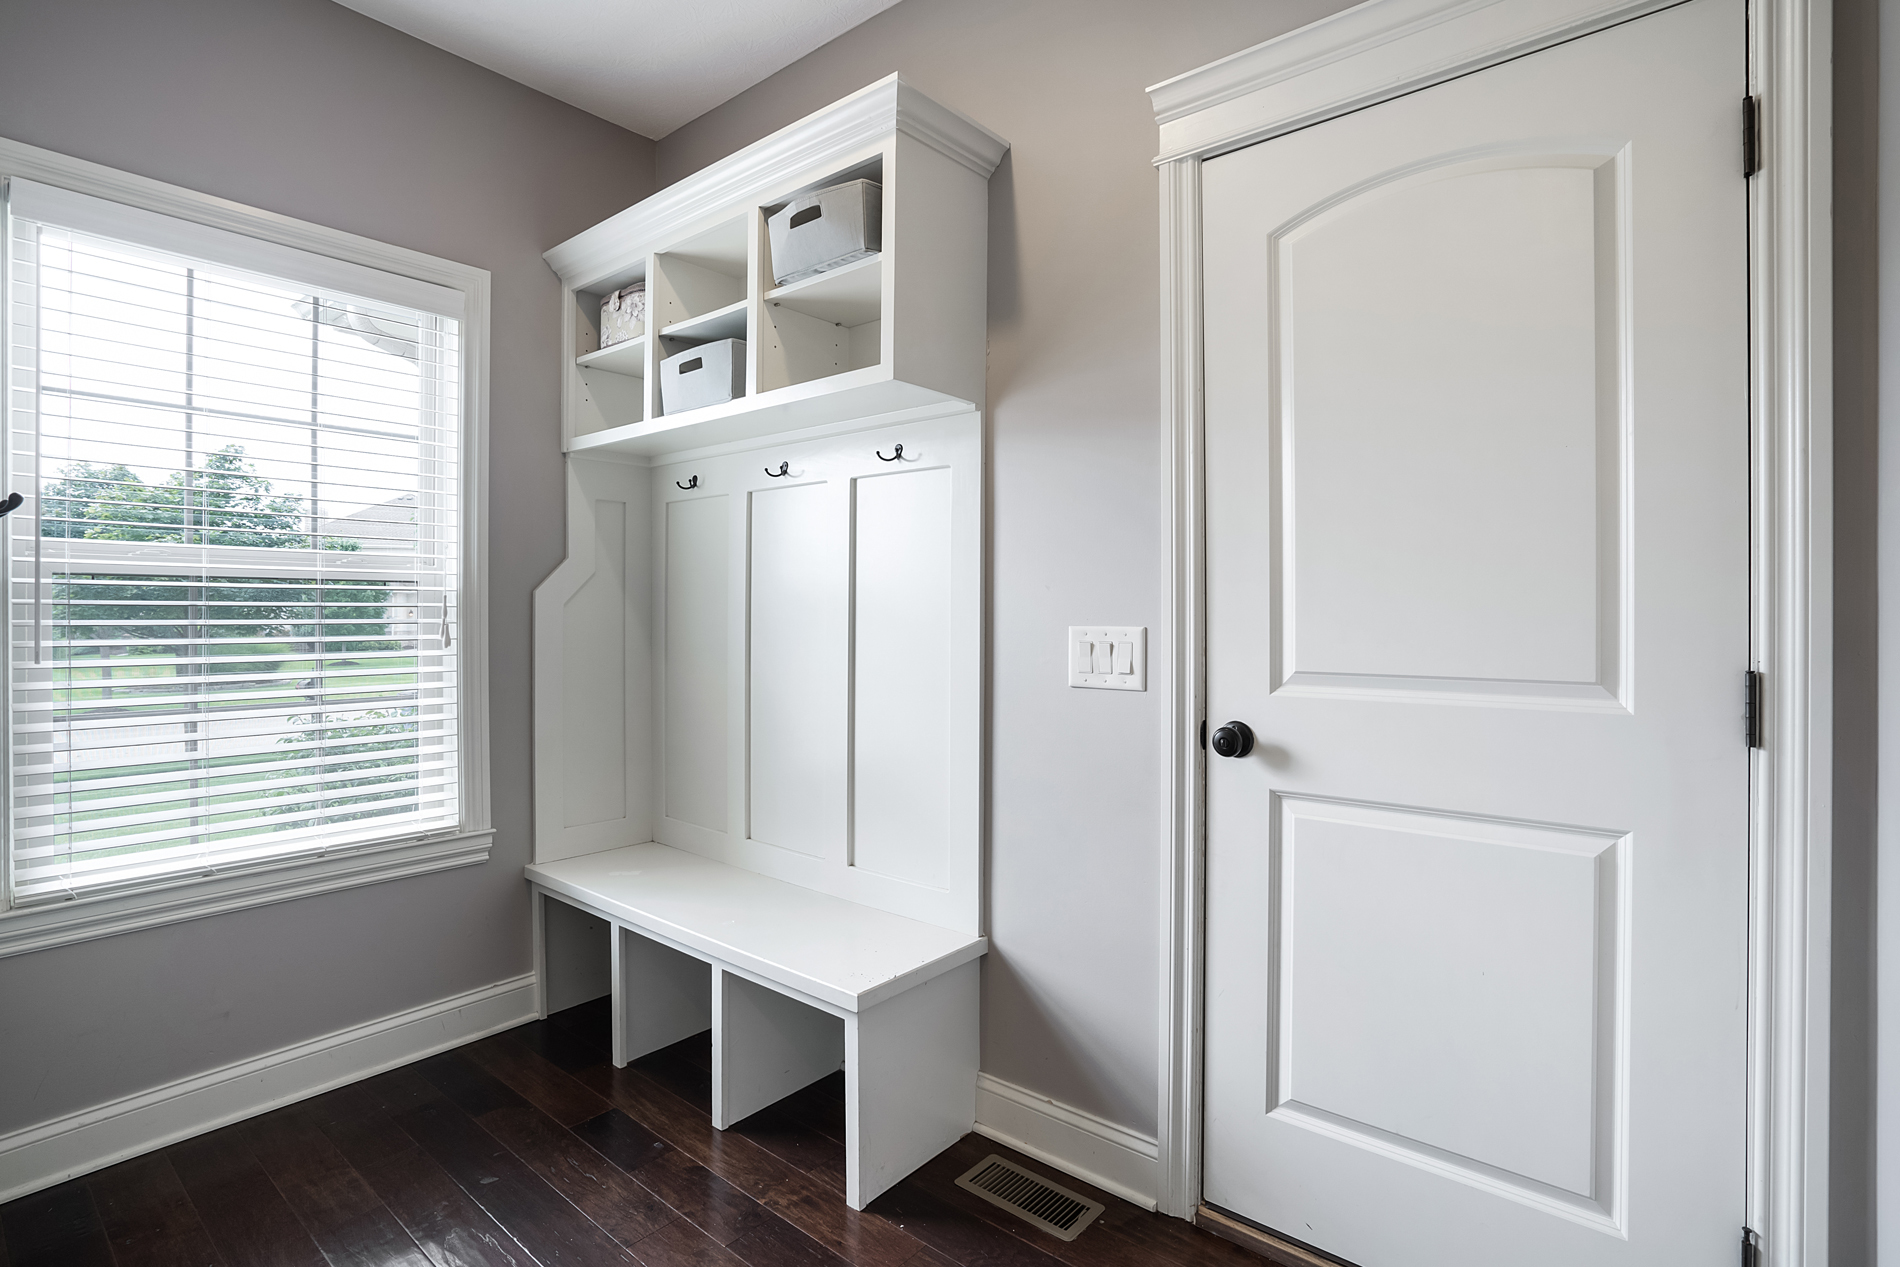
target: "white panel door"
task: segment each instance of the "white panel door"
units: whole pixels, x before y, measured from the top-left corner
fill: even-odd
[[[1748,758],[1741,727],[1741,681],[1748,662],[1748,461],[1745,185],[1738,166],[1745,24],[1743,0],[1691,3],[1208,162],[1205,166],[1208,723],[1246,722],[1257,741],[1246,756],[1208,758],[1205,1200],[1363,1267],[1730,1267],[1743,1223]]]

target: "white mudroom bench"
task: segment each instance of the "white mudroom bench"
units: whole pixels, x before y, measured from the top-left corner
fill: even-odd
[[[561,284],[559,359],[568,552],[535,593],[533,921],[542,1013],[611,995],[616,1065],[711,1028],[714,1042],[713,1123],[722,1130],[839,1068],[847,1081],[847,1202],[859,1209],[970,1130],[975,1118],[983,934],[984,488],[989,182],[1009,143],[893,74],[712,164],[545,252]],[[881,234],[812,276],[774,256],[773,220],[797,201],[848,188],[878,212]],[[670,408],[662,383],[670,357],[733,339],[730,399]],[[646,294],[646,328],[614,342],[602,311],[636,285]]]
[[[616,1067],[711,1027],[713,1047],[712,1118],[722,1130],[842,1067],[847,1078],[847,1204],[858,1210],[970,1130],[974,1120],[979,1034],[979,964],[988,940],[838,898],[656,842],[528,866],[535,897],[537,973],[547,997],[543,900],[556,899],[610,925],[613,1062]]]

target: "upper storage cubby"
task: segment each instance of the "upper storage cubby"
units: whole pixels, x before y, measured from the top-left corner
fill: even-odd
[[[646,457],[856,420],[979,408],[983,405],[988,178],[1008,146],[998,136],[921,94],[895,74],[691,176],[546,253],[566,290],[564,442],[569,452]],[[645,332],[601,350],[601,302],[636,281],[645,283]],[[774,217],[782,250],[774,259]]]

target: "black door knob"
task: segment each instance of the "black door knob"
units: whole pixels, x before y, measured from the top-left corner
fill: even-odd
[[[1248,756],[1254,747],[1254,733],[1245,722],[1231,721],[1216,729],[1212,737],[1212,747],[1218,756],[1236,758]]]

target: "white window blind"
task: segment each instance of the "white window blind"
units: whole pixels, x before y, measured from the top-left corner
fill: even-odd
[[[430,302],[434,287],[17,180],[9,189],[6,288],[10,486],[26,500],[5,522],[11,615],[10,893],[14,905],[101,894],[456,830],[462,822],[456,643],[461,386],[458,307]]]

